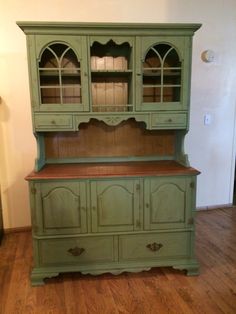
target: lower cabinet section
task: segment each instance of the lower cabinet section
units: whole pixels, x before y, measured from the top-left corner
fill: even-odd
[[[144,176],[126,176],[90,178],[66,178],[30,180],[30,186],[32,222],[34,245],[34,268],[32,274],[32,285],[43,284],[43,279],[55,276],[62,272],[78,271],[82,273],[98,274],[109,272],[116,274],[126,271],[140,271],[159,266],[170,266],[187,271],[188,276],[198,274],[198,265],[194,257],[194,226],[196,179],[196,173],[190,169],[188,173],[174,175]]]
[[[44,284],[44,279],[56,276],[61,272],[69,272],[78,271],[84,274],[91,274],[96,275],[108,272],[118,274],[126,271],[133,272],[148,270],[153,267],[160,266],[171,266],[177,269],[186,270],[188,275],[194,275],[198,274],[198,265],[193,254],[193,231],[178,231],[176,232],[146,233],[140,234],[112,235],[58,238],[54,238],[34,239],[35,266],[32,272],[32,285]]]

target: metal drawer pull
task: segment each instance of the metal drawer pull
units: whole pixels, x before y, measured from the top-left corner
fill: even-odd
[[[164,246],[160,243],[153,242],[155,243],[148,244],[146,247],[152,251],[154,252],[159,250]]]
[[[72,255],[75,256],[79,256],[86,250],[84,248],[74,247],[75,248],[71,248],[67,251]]]

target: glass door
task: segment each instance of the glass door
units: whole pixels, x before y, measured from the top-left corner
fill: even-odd
[[[144,38],[142,44],[142,51],[140,57],[141,61],[138,66],[137,73],[137,108],[144,111],[157,110],[177,110],[186,108],[186,99],[184,99],[183,90],[184,90],[183,85],[187,80],[187,73],[184,67],[184,52],[185,48],[183,39],[175,40],[169,42],[165,40],[153,43],[152,42],[152,38]]]
[[[143,103],[161,103],[180,102],[181,78],[181,62],[177,53],[174,48],[167,44],[159,44],[150,48],[145,57],[143,64]]]
[[[81,68],[80,63],[76,56],[74,52],[69,46],[60,43],[56,43],[48,46],[44,51],[40,60],[39,65],[40,88],[41,102],[43,104],[71,104],[75,103],[82,104],[81,83]]]
[[[87,58],[85,55],[82,59],[82,52],[86,47],[86,43],[80,37],[76,38],[64,37],[60,36],[60,40],[49,41],[50,38],[41,36],[42,37],[37,38],[36,47],[38,56],[37,63],[37,74],[39,85],[38,96],[39,102],[38,106],[40,111],[88,111],[88,73]]]

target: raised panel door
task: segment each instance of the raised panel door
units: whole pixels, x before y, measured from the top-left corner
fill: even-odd
[[[192,190],[189,178],[183,177],[159,177],[161,178],[146,179],[145,182],[145,230],[172,228],[183,228],[192,214]]]
[[[92,232],[104,232],[127,231],[138,230],[141,228],[140,205],[140,185],[139,180],[130,180],[107,180],[95,181],[91,183],[92,211]]]
[[[84,182],[66,182],[63,181],[59,182],[41,183],[39,188],[36,187],[36,207],[37,227],[36,233],[49,234],[59,234],[82,233],[87,232],[87,218],[86,195],[86,187]]]

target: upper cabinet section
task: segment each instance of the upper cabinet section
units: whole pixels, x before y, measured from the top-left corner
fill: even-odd
[[[130,118],[145,122],[147,128],[176,128],[186,129],[188,125],[188,114],[190,93],[191,55],[192,39],[193,33],[201,26],[197,24],[124,24],[80,23],[19,22],[18,24],[27,35],[31,92],[31,99],[35,131],[53,130],[60,130],[61,126],[57,124],[55,115],[65,114],[70,115],[71,124],[68,129],[76,130],[81,122],[87,122],[93,117],[108,123],[119,123]],[[53,123],[45,128],[44,115],[50,111]],[[185,118],[177,125],[173,122],[177,113]],[[164,123],[159,123],[161,116],[156,117],[157,113],[169,115]],[[36,122],[40,120],[42,122],[39,129]],[[153,114],[155,118],[155,125],[153,126]]]

